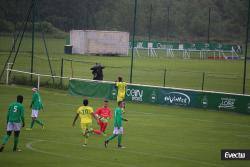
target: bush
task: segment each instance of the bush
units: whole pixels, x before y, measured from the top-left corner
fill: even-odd
[[[70,30],[73,25],[72,20],[67,17],[62,17],[53,15],[48,17],[47,16],[46,21],[47,21],[51,23],[56,27],[60,29],[65,31]]]
[[[46,33],[57,33],[62,31],[58,29],[51,24],[51,23],[45,21],[43,22],[35,23],[35,31],[40,32],[42,32],[42,30]],[[24,23],[22,22],[18,22],[17,25],[17,29],[18,31],[23,30]],[[31,32],[32,30],[32,24],[33,23],[29,22],[27,24],[26,30],[27,32]]]
[[[35,23],[35,31],[41,33],[43,31],[47,34],[51,34],[55,37],[61,38],[59,37],[64,37],[66,36],[65,32],[64,32],[59,29],[55,27],[50,23],[46,21],[42,21],[44,22],[39,22]],[[17,25],[17,31],[22,31],[23,29],[24,23],[22,22],[18,22]],[[32,32],[32,23],[30,22],[27,23],[26,32]]]

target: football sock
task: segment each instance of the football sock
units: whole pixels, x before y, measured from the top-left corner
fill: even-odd
[[[35,122],[42,126],[43,126],[43,125],[42,121],[36,119]]]
[[[118,146],[121,146],[122,139],[122,135],[120,133],[118,136]]]
[[[115,138],[116,137],[118,136],[114,134],[113,135],[109,137],[106,141],[109,141]]]
[[[86,135],[84,138],[84,144],[87,145],[88,141],[88,137]]]
[[[4,145],[7,143],[10,136],[9,135],[5,135],[3,138],[2,143]]]
[[[102,132],[105,132],[107,125],[103,125],[101,129]]]
[[[103,131],[103,126],[104,125],[100,126],[100,131],[104,132]]]
[[[31,130],[33,128],[35,121],[36,120],[32,120],[30,126]]]
[[[14,145],[13,150],[16,150],[17,148],[17,146],[19,138],[20,137],[14,136]]]
[[[2,152],[4,148],[4,146],[3,144],[0,148],[0,152]]]

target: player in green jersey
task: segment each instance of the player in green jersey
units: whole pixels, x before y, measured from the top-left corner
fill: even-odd
[[[122,122],[123,121],[128,121],[128,120],[122,117],[123,110],[125,103],[123,101],[119,101],[118,103],[118,107],[115,109],[114,114],[114,128],[113,135],[112,135],[106,139],[104,143],[105,147],[107,147],[108,143],[113,139],[118,136],[118,148],[124,148],[121,144],[123,131]]]
[[[3,137],[2,144],[0,148],[0,152],[2,152],[6,143],[7,143],[9,138],[10,138],[12,131],[14,131],[14,144],[13,151],[21,151],[21,150],[17,148],[19,138],[21,127],[23,127],[25,126],[24,115],[24,108],[22,104],[23,100],[23,96],[19,95],[17,97],[17,102],[14,102],[10,104],[8,109],[7,116],[7,132],[5,136]]]
[[[38,124],[44,128],[44,123],[40,120],[36,119],[38,118],[39,111],[42,109],[43,111],[43,105],[42,100],[37,88],[33,87],[35,88],[32,88],[33,93],[32,96],[32,100],[30,106],[30,107],[32,110],[32,115],[31,113],[32,120],[30,126],[30,128],[25,129],[28,130],[32,130],[33,127],[36,122]]]

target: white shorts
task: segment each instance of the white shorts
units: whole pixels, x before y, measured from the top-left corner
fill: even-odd
[[[114,127],[113,135],[114,134],[118,135],[119,134],[123,134],[123,127],[120,127],[118,130],[118,127]]]
[[[8,121],[7,127],[7,131],[20,131],[21,127],[22,127],[21,123],[9,122]]]
[[[36,110],[32,109],[32,112],[31,117],[33,117],[37,118],[38,116],[39,110]]]

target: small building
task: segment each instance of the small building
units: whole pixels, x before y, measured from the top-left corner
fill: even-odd
[[[113,55],[128,55],[129,49],[129,33],[127,32],[115,31],[107,31],[87,30],[71,30],[70,33],[70,45],[72,45],[72,53],[75,54],[97,54],[106,55],[104,54]]]

